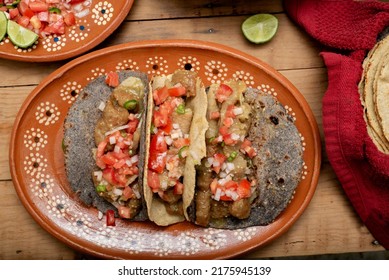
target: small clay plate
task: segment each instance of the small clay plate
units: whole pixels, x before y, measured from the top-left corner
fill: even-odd
[[[28,97],[20,109],[13,129],[10,150],[10,164],[12,176],[16,190],[22,202],[35,220],[51,234],[77,250],[103,258],[128,259],[219,259],[230,258],[261,246],[278,237],[291,227],[310,202],[317,184],[321,160],[320,139],[316,122],[312,113],[304,98],[288,80],[272,68],[254,57],[222,45],[197,41],[177,40],[168,41],[150,41],[124,44],[104,49],[82,56],[63,66],[44,79]],[[259,226],[236,230],[224,230],[198,227],[186,222],[163,228],[148,222],[130,222],[118,219],[115,227],[107,227],[104,219],[98,220],[98,210],[84,206],[75,194],[71,192],[65,173],[63,153],[61,146],[63,134],[63,124],[68,110],[82,88],[95,78],[108,72],[123,69],[139,70],[147,73],[151,76],[171,73],[178,68],[197,71],[206,86],[232,78],[241,79],[248,85],[273,95],[284,105],[291,116],[295,119],[304,148],[304,168],[300,184],[297,188],[294,197],[286,209],[274,222],[267,226]]]
[[[122,22],[126,17],[132,7],[134,0],[87,0],[91,3],[84,8],[87,15],[80,18],[76,18],[76,25],[70,27],[66,27],[64,35],[52,35],[45,38],[39,38],[34,45],[26,49],[16,47],[6,36],[0,43],[0,58],[23,61],[34,62],[45,62],[62,60],[77,56],[93,48],[106,39]]]

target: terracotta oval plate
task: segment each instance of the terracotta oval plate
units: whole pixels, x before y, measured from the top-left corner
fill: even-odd
[[[66,28],[65,34],[57,36],[49,36],[45,38],[40,38],[33,46],[26,49],[18,48],[6,37],[0,43],[0,57],[14,60],[34,62],[42,62],[64,60],[81,54],[93,48],[106,39],[122,22],[126,17],[132,7],[134,0],[87,0],[88,4],[83,9],[87,14],[85,17],[77,18],[76,25]]]
[[[149,41],[119,45],[94,52],[76,59],[52,73],[29,95],[17,116],[12,135],[10,150],[11,173],[16,190],[22,202],[35,220],[51,234],[78,250],[103,258],[170,259],[217,259],[233,257],[263,245],[281,235],[297,220],[309,203],[314,193],[318,179],[321,159],[319,133],[314,117],[304,98],[292,84],[278,72],[256,58],[222,45],[196,41],[172,40],[170,41]],[[93,79],[112,70],[129,69],[143,71],[150,75],[170,73],[179,68],[190,69],[198,72],[206,85],[219,82],[232,78],[241,78],[251,87],[258,88],[277,97],[284,105],[296,122],[304,147],[304,169],[301,181],[289,206],[272,224],[237,230],[225,230],[201,228],[186,222],[163,228],[148,222],[138,223],[117,219],[116,227],[107,227],[104,219],[99,220],[97,210],[83,205],[75,194],[71,192],[64,170],[64,160],[61,145],[63,134],[63,124],[68,110],[82,88]]]

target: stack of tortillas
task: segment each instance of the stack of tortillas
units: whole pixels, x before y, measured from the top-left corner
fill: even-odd
[[[378,42],[372,50],[368,54],[363,63],[363,73],[362,78],[359,84],[359,91],[362,104],[364,108],[364,116],[367,126],[367,130],[369,135],[379,150],[384,153],[389,154],[389,35],[386,38]]]

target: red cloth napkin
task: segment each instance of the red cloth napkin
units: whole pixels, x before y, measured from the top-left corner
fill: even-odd
[[[284,0],[285,10],[293,20],[305,29],[307,33],[324,45],[332,48],[333,52],[325,52],[321,53],[328,71],[328,87],[323,100],[323,123],[325,138],[325,144],[329,160],[337,175],[347,196],[361,219],[372,234],[383,247],[389,250],[389,156],[382,153],[378,150],[368,135],[358,91],[358,86],[362,73],[362,63],[366,54],[375,44],[378,36],[389,24],[389,3],[374,1],[330,0]]]

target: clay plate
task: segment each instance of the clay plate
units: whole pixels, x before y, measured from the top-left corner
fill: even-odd
[[[284,77],[275,70],[256,58],[222,45],[197,41],[171,40],[169,41],[149,41],[119,45],[94,52],[78,58],[58,69],[41,82],[25,101],[17,116],[12,135],[10,151],[11,172],[16,190],[22,202],[35,220],[51,234],[77,250],[102,258],[165,259],[220,259],[229,258],[259,247],[280,236],[297,220],[309,203],[314,193],[318,180],[321,158],[319,133],[314,117],[306,101],[296,88]],[[198,72],[206,85],[232,78],[239,78],[245,81],[248,86],[258,88],[277,97],[295,119],[304,147],[304,168],[301,181],[289,206],[272,224],[237,230],[206,229],[184,222],[163,229],[148,222],[138,223],[117,219],[116,227],[107,227],[104,219],[99,220],[97,209],[85,207],[71,190],[65,175],[63,154],[61,146],[64,119],[69,108],[76,98],[79,91],[91,80],[112,70],[130,69],[147,72],[150,76],[170,73],[179,68],[191,69]]]
[[[56,36],[49,36],[45,38],[40,38],[33,46],[26,49],[18,48],[6,37],[0,43],[0,57],[14,60],[34,62],[43,62],[63,60],[79,55],[93,48],[106,39],[122,22],[126,17],[132,7],[134,0],[90,0],[91,4],[89,8],[89,15],[77,19],[76,25],[66,28],[64,35]]]

